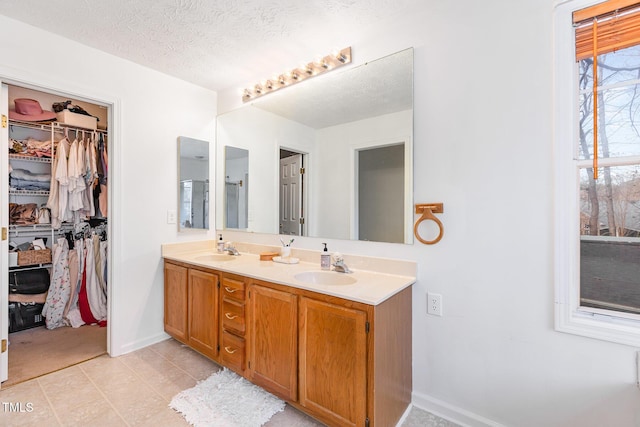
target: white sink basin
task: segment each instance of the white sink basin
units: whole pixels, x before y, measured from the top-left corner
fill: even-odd
[[[294,278],[300,281],[312,284],[321,285],[348,285],[356,283],[357,279],[344,273],[331,272],[327,271],[310,271],[296,274]]]
[[[213,254],[201,255],[193,258],[195,261],[208,262],[213,262],[230,261],[235,259],[235,256],[233,255],[221,253],[220,254],[216,253]]]

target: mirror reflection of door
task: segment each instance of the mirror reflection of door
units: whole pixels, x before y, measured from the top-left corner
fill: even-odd
[[[360,150],[357,153],[357,190],[358,196],[357,211],[359,240],[392,242],[393,243],[404,243],[404,184],[405,174],[404,155],[404,143],[400,144]]]
[[[244,229],[248,229],[248,184],[249,176],[248,172],[249,164],[249,154],[248,150],[229,146],[225,146],[225,228]]]
[[[279,214],[280,234],[289,235],[303,235],[303,178],[304,174],[303,169],[303,154],[280,149],[280,175],[279,180],[280,190],[279,194],[280,202]]]

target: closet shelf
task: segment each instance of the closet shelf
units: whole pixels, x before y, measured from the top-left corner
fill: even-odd
[[[9,235],[13,237],[26,236],[34,236],[46,233],[60,234],[74,229],[74,223],[62,223],[61,228],[55,229],[49,224],[35,224],[25,225],[9,224]]]
[[[23,196],[49,196],[49,191],[45,191],[25,190],[10,190],[8,195]]]
[[[69,125],[53,121],[53,122],[40,123],[32,122],[28,122],[10,119],[8,124],[31,129],[50,131],[52,130],[56,132],[62,132],[66,129],[71,129],[69,130],[77,129],[88,132],[108,133],[107,129],[92,129],[84,128],[77,126]]]
[[[32,224],[26,225],[10,224],[9,227],[9,232],[21,230],[28,231],[49,231],[52,229],[51,224]]]
[[[33,129],[38,130],[49,131],[53,128],[56,128],[50,122],[44,123],[22,121],[10,119],[8,124],[11,126],[17,126],[25,128]]]
[[[45,267],[50,267],[54,264],[50,263],[45,263],[43,264],[34,264],[22,266],[9,266],[9,270],[12,271],[20,270],[21,271],[37,269]]]
[[[9,159],[12,160],[16,160],[33,162],[46,163],[51,163],[52,161],[50,157],[40,157],[27,155],[17,154],[9,154]]]

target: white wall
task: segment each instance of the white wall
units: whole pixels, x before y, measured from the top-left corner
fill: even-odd
[[[109,138],[110,154],[109,184],[112,188],[110,225],[111,229],[111,281],[110,317],[111,355],[119,355],[166,337],[163,331],[163,276],[160,244],[172,241],[215,237],[215,230],[208,232],[177,233],[177,224],[166,224],[166,210],[177,210],[177,136],[183,135],[214,142],[217,97],[215,93],[87,47],[0,16],[0,38],[7,42],[0,44],[0,78],[15,83],[29,84],[79,97],[114,104],[113,133]]]
[[[418,279],[413,292],[413,403],[473,425],[492,422],[512,426],[631,426],[640,424],[640,392],[635,386],[635,348],[557,332],[553,328],[554,298],[553,290],[552,143],[553,98],[552,75],[552,0],[484,1],[465,0],[453,2],[420,2],[412,16],[364,34],[353,34],[354,59],[361,63],[411,46],[415,47],[414,176],[416,203],[444,202],[444,238],[434,246],[378,244],[329,240],[329,247],[341,252],[409,259],[419,262]],[[426,291],[442,293],[444,317],[426,316]],[[219,109],[224,110],[239,102],[236,89],[219,93]],[[275,237],[226,233],[229,239],[259,241],[277,244]],[[321,250],[320,239],[296,239],[296,246]]]

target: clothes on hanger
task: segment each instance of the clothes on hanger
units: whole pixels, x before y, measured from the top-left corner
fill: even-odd
[[[53,228],[60,228],[62,222],[71,222],[78,223],[96,216],[106,217],[107,207],[107,186],[106,182],[107,158],[106,146],[102,133],[99,134],[98,150],[92,136],[86,137],[82,131],[82,135],[77,134],[72,143],[66,136],[58,142],[53,162],[50,194],[47,206],[51,209],[52,223]],[[100,209],[96,208],[96,188],[100,189],[97,198]]]
[[[107,323],[107,254],[108,242],[106,238],[106,232],[103,224],[93,229],[86,223],[76,224],[76,233],[68,232],[58,238],[53,249],[53,272],[49,289],[42,314],[47,328],[52,329],[64,326],[79,327],[85,324],[98,324],[105,327]],[[71,246],[69,240],[73,241]]]
[[[67,241],[63,238],[59,238],[53,248],[53,275],[45,303],[42,311],[42,315],[45,319],[45,324],[47,329],[54,329],[65,325],[63,318],[63,314],[67,303],[70,298],[71,286],[70,287],[69,260],[69,251]]]

